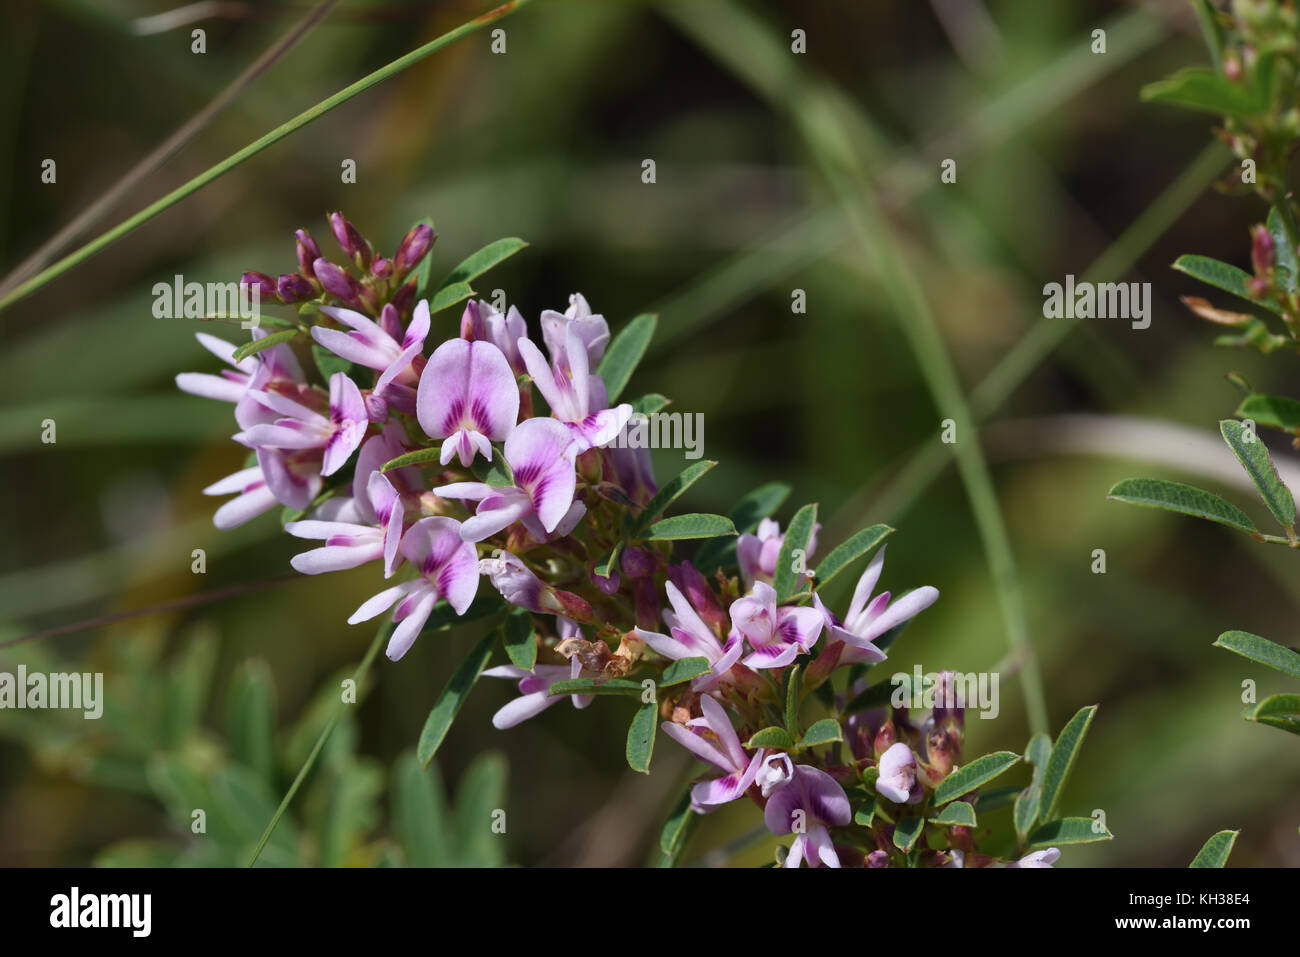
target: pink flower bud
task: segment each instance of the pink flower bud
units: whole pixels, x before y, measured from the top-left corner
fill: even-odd
[[[301,274],[308,278],[314,278],[313,265],[314,261],[321,257],[321,252],[315,241],[305,229],[296,230],[296,252]]]
[[[882,868],[887,868],[889,865],[889,857],[888,853],[882,850],[877,850],[870,852],[867,856],[867,867],[875,869]]]
[[[361,305],[361,286],[340,267],[322,258],[318,258],[312,265],[316,278],[327,293],[345,303],[355,306]]]
[[[411,229],[403,239],[394,257],[395,276],[400,280],[416,267],[429,251],[438,236],[431,227],[425,224],[419,224]]]
[[[371,259],[371,251],[369,245],[356,228],[339,212],[330,213],[329,220],[333,234],[340,247],[344,252],[359,268],[364,270],[369,267]]]
[[[278,297],[276,280],[266,274],[254,271],[247,271],[241,277],[240,283],[247,286],[251,289],[255,287],[259,290],[260,301],[269,301]]]
[[[1267,229],[1264,225],[1257,225],[1252,228],[1252,264],[1257,277],[1265,277],[1273,267],[1275,262],[1275,251],[1272,238]]]
[[[397,310],[402,317],[410,316],[415,304],[417,287],[416,282],[412,280],[399,288],[397,292],[391,297],[390,302]]]
[[[392,261],[384,257],[375,257],[371,264],[370,269],[371,275],[380,279],[386,279],[392,276],[393,270],[393,266]]]
[[[276,291],[280,300],[287,304],[313,299],[317,294],[317,290],[312,282],[298,273],[288,273],[280,276],[276,282]]]

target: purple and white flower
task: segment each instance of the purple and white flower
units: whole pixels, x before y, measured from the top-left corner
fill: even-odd
[[[813,596],[815,607],[824,615],[828,631],[828,642],[843,641],[844,650],[840,658],[842,664],[884,661],[887,655],[872,643],[891,629],[914,617],[934,603],[940,595],[934,586],[923,586],[905,594],[891,605],[889,591],[872,598],[871,593],[878,581],[883,567],[885,549],[883,545],[862,574],[858,582],[846,616],[843,622],[825,607],[818,595]]]
[[[492,457],[491,441],[504,441],[516,426],[520,400],[515,378],[505,355],[493,343],[455,338],[442,343],[434,352],[421,375],[417,396],[417,414],[421,426],[430,437],[443,440],[439,462],[445,466],[458,454],[461,466],[469,467],[477,452],[490,461]]]
[[[564,327],[564,347],[552,355],[553,362],[548,364],[539,349],[529,339],[521,338],[517,345],[529,373],[548,404],[554,417],[568,426],[577,442],[579,453],[591,448],[604,446],[615,439],[632,414],[632,405],[625,403],[612,410],[607,408],[607,393],[602,379],[589,371],[589,353],[577,327],[571,322]]]
[[[910,747],[905,742],[896,742],[881,755],[878,766],[879,776],[876,782],[876,790],[890,801],[905,804],[916,804],[923,798],[923,790],[917,776],[916,758]]]
[[[732,632],[724,645],[705,623],[692,605],[672,582],[668,580],[664,587],[673,610],[663,612],[664,621],[669,627],[669,636],[635,627],[634,634],[660,655],[672,660],[701,656],[709,661],[711,669],[709,674],[698,676],[692,683],[693,690],[700,692],[709,691],[736,664],[744,650],[744,641],[740,634]]]
[[[778,607],[776,590],[764,581],[756,581],[749,594],[736,600],[730,607],[730,616],[734,628],[747,639],[754,651],[744,659],[745,666],[756,669],[782,668],[791,662],[801,653],[808,652],[816,643],[825,623],[822,613],[811,607],[789,606]]]
[[[395,385],[411,389],[416,385],[416,377],[411,365],[416,356],[420,355],[430,328],[431,318],[427,300],[422,300],[415,306],[410,323],[404,333],[401,329],[397,309],[390,304],[381,311],[379,324],[357,311],[339,307],[323,306],[320,311],[349,328],[347,332],[316,326],[312,327],[311,333],[316,342],[340,357],[381,373],[374,392],[392,401]]]
[[[342,467],[361,444],[369,423],[367,407],[356,384],[344,372],[337,372],[330,378],[328,417],[280,393],[263,391],[249,392],[267,409],[283,416],[270,423],[260,422],[235,435],[235,440],[253,449],[303,450],[322,449],[320,475],[329,476]]]
[[[849,801],[841,785],[825,771],[805,765],[795,766],[789,782],[773,792],[766,805],[764,816],[767,827],[773,834],[782,835],[792,833],[796,835],[783,866],[797,868],[804,859],[811,866],[841,867],[827,828],[849,825],[852,817]]]
[[[530,673],[513,665],[504,665],[491,668],[482,672],[485,676],[518,680],[519,696],[493,714],[492,722],[495,727],[501,730],[513,727],[535,716],[563,699],[564,695],[551,695],[550,688],[558,682],[580,677],[581,665],[576,657],[571,659],[568,665],[553,665],[537,664]],[[594,699],[594,695],[570,695],[573,706],[579,709],[586,708]]]
[[[741,797],[754,781],[766,751],[760,749],[751,757],[746,756],[726,711],[712,696],[704,695],[699,699],[703,717],[692,719],[685,725],[665,721],[661,726],[665,733],[699,757],[721,769],[724,776],[695,784],[691,791],[692,807],[702,813]]]
[[[476,594],[479,577],[475,547],[461,538],[459,522],[446,517],[439,516],[422,519],[411,526],[401,539],[400,554],[419,571],[419,577],[384,590],[365,602],[347,621],[353,624],[372,619],[397,603],[392,620],[398,624],[391,637],[385,654],[392,660],[399,660],[412,645],[439,600],[444,598],[458,615],[463,615]]]

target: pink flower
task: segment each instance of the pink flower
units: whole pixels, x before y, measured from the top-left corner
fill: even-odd
[[[823,614],[812,607],[778,606],[776,590],[765,582],[757,581],[749,594],[733,602],[730,608],[730,615],[733,627],[747,638],[754,651],[743,660],[747,667],[761,669],[784,667],[800,654],[809,651],[816,643],[824,624]]]
[[[477,451],[490,461],[492,457],[491,441],[504,441],[515,427],[519,409],[519,393],[513,373],[502,351],[490,342],[449,339],[436,349],[421,375],[417,396],[417,411],[420,425],[429,436],[444,440],[440,455],[441,464],[446,465],[458,453],[461,465],[468,468]]]
[[[664,587],[673,611],[663,611],[663,617],[670,630],[669,636],[635,627],[634,634],[658,653],[671,660],[701,656],[710,662],[711,670],[709,674],[697,677],[692,684],[693,691],[704,692],[716,686],[719,679],[733,667],[743,652],[744,646],[743,638],[733,631],[724,646],[704,622],[689,601],[672,582],[668,580]]]
[[[784,864],[787,868],[796,868],[806,859],[810,867],[823,865],[834,868],[841,867],[827,828],[849,825],[852,817],[849,801],[842,788],[828,773],[812,767],[801,765],[795,767],[788,783],[774,792],[767,802],[764,815],[766,825],[773,834],[781,835],[791,833],[796,835]]]
[[[320,311],[351,329],[346,332],[318,326],[312,327],[311,333],[316,342],[340,357],[382,373],[375,386],[375,393],[384,395],[394,383],[410,387],[416,384],[414,371],[410,367],[415,357],[421,354],[431,321],[428,302],[423,300],[416,304],[409,327],[402,333],[397,309],[389,304],[381,312],[379,324],[359,312],[341,307],[322,306]]]
[[[879,776],[876,782],[876,790],[889,800],[897,803],[916,804],[923,798],[923,791],[917,777],[917,769],[915,755],[905,742],[896,742],[881,755],[878,766]]]
[[[819,596],[814,595],[814,605],[824,616],[828,629],[828,642],[843,641],[845,648],[839,661],[843,664],[883,661],[887,656],[872,643],[891,629],[914,617],[934,603],[939,596],[938,590],[931,586],[924,586],[903,595],[891,605],[889,592],[883,592],[872,600],[871,593],[881,574],[885,552],[883,545],[864,571],[858,582],[846,616],[843,622],[826,609]]]
[[[703,812],[741,797],[754,781],[765,753],[761,748],[751,757],[747,757],[724,709],[712,696],[705,695],[699,699],[703,717],[690,720],[685,726],[672,722],[664,722],[661,726],[665,733],[699,757],[721,769],[725,774],[721,777],[698,783],[692,787],[692,807]]]
[[[579,678],[582,666],[575,656],[568,665],[536,665],[531,673],[512,665],[497,666],[482,672],[485,676],[518,680],[519,697],[510,702],[495,713],[491,721],[495,727],[503,731],[533,717],[562,700],[563,696],[551,694],[551,688],[556,682]],[[585,709],[594,699],[594,695],[575,695],[570,695],[574,708]]]
[[[780,525],[774,519],[764,518],[759,524],[754,534],[741,534],[737,541],[737,560],[742,577],[747,587],[758,581],[772,582],[775,575],[775,567],[785,536],[780,533]],[[819,523],[814,528],[805,559],[816,550],[817,535],[821,527]]]
[[[259,422],[234,436],[235,440],[254,449],[301,450],[319,449],[323,451],[320,472],[322,476],[331,475],[343,466],[360,445],[369,423],[366,405],[355,383],[344,372],[336,372],[330,379],[328,417],[296,401],[276,392],[249,392],[266,408],[283,416],[272,423]]]
[[[518,309],[512,305],[504,315],[487,302],[482,300],[475,301],[471,300],[466,305],[461,322],[461,338],[470,341],[487,341],[502,351],[515,375],[522,375],[527,371],[518,347],[518,341],[522,338],[527,338],[526,324]]]
[[[625,403],[614,409],[608,409],[605,387],[600,377],[589,372],[589,356],[587,347],[573,322],[565,327],[564,349],[552,353],[552,364],[548,365],[539,349],[529,339],[521,338],[517,345],[529,373],[548,404],[554,417],[567,425],[572,432],[580,453],[590,448],[604,446],[616,438],[631,416],[632,406]]]
[[[1016,868],[1051,868],[1060,855],[1060,850],[1054,847],[1028,853],[1018,861],[1007,866]]]
[[[420,577],[385,590],[365,602],[348,620],[350,625],[372,619],[397,603],[392,620],[399,623],[391,637],[385,654],[392,660],[399,660],[412,645],[439,600],[444,598],[458,615],[463,615],[476,594],[479,576],[475,547],[461,538],[459,522],[440,516],[418,520],[403,536],[400,546],[401,555],[419,571]]]
[[[437,496],[480,501],[475,516],[464,523],[461,532],[466,541],[481,541],[520,520],[539,542],[563,525],[570,531],[585,512],[585,507],[573,501],[576,488],[573,439],[569,431],[562,423],[550,418],[532,418],[518,425],[504,441],[503,455],[514,476],[515,486],[497,487],[481,482],[453,483],[433,490]]]

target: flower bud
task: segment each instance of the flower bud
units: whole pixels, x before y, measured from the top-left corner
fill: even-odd
[[[893,720],[889,717],[881,726],[876,734],[873,746],[874,751],[877,757],[881,755],[897,742],[897,732]]]
[[[418,224],[409,231],[402,241],[394,257],[394,275],[400,280],[416,267],[429,251],[438,236],[431,227],[425,224]]]
[[[259,301],[270,301],[278,297],[276,280],[266,274],[254,271],[247,271],[241,276],[240,283],[252,289],[257,287],[259,295]]]
[[[313,264],[317,258],[321,258],[321,252],[316,242],[305,229],[296,230],[296,253],[300,268],[300,273],[307,278],[314,278]]]
[[[730,628],[730,621],[702,573],[689,561],[684,561],[679,565],[668,565],[667,572],[668,578],[687,598],[705,624],[719,636],[726,635]]]
[[[940,671],[935,692],[935,705],[933,709],[933,717],[936,727],[961,730],[964,726],[964,701],[960,699],[956,682],[956,673],[950,670]]]
[[[600,576],[595,570],[595,562],[589,562],[588,567],[588,573],[591,581],[604,595],[611,595],[617,592],[622,584],[617,570],[612,570],[609,577]]]
[[[369,245],[356,228],[339,212],[330,213],[329,220],[333,234],[340,247],[344,252],[359,268],[363,270],[369,267],[371,260],[371,251]]]
[[[1257,225],[1252,228],[1252,264],[1257,277],[1266,277],[1275,264],[1275,251],[1272,238],[1265,225]]]
[[[380,328],[388,335],[398,342],[403,342],[403,329],[397,308],[389,302],[382,308],[378,321]]]
[[[410,316],[415,305],[417,288],[416,281],[412,281],[402,285],[390,299],[390,303],[396,308],[400,316],[405,317]]]
[[[621,565],[623,573],[630,579],[639,579],[653,575],[657,567],[656,554],[639,546],[629,546],[624,551],[621,558]]]
[[[867,854],[867,867],[875,869],[882,868],[887,868],[889,865],[889,856],[887,852],[878,849]]]
[[[486,329],[478,302],[471,298],[466,304],[461,320],[460,331],[460,337],[471,342],[486,339]]]
[[[319,257],[313,264],[315,276],[327,293],[343,302],[353,306],[361,306],[362,287],[339,266]]]
[[[370,266],[371,275],[379,279],[386,279],[392,276],[393,270],[392,261],[384,257],[375,257]]]
[[[572,619],[577,622],[590,624],[595,622],[594,610],[586,600],[571,592],[544,586],[539,598],[542,611]]]
[[[288,273],[280,276],[276,282],[276,292],[280,300],[287,304],[313,299],[317,294],[317,290],[312,282],[298,273]]]

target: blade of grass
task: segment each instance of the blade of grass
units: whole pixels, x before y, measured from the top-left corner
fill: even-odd
[[[0,311],[25,298],[101,251],[124,236],[257,154],[373,86],[404,70],[446,46],[512,13],[533,0],[508,0],[508,2],[447,32],[373,72],[301,113],[148,206],[118,225],[19,285],[0,300]]]

